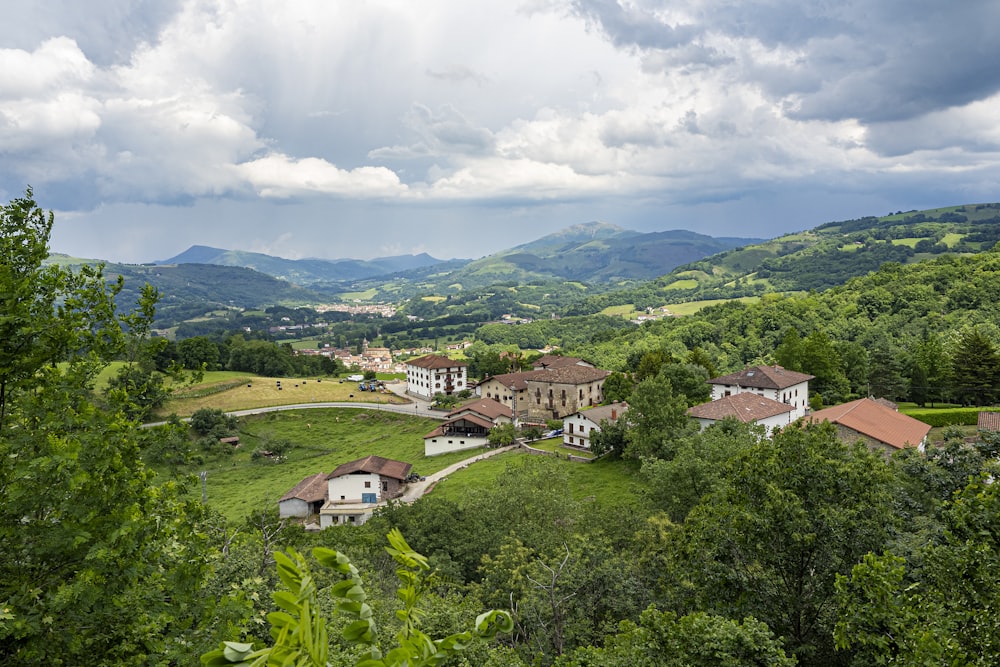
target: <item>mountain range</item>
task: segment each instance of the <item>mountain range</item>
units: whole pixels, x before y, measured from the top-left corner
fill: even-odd
[[[684,230],[641,233],[603,222],[590,222],[572,226],[555,233],[476,260],[438,260],[426,254],[389,257],[366,260],[343,259],[339,260],[311,259],[291,260],[259,253],[195,246],[157,265],[202,264],[245,267],[302,286],[324,291],[363,290],[393,282],[414,283],[427,290],[449,292],[479,288],[498,282],[577,281],[591,283],[612,283],[650,279],[667,273],[677,266],[721,252],[761,241],[750,238],[716,238]]]

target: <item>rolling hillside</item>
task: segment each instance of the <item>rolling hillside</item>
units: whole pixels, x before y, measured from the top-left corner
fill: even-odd
[[[308,259],[292,260],[260,253],[221,249],[196,245],[176,256],[156,264],[162,265],[203,264],[247,268],[306,287],[316,284],[357,280],[433,266],[442,262],[425,253],[373,259],[369,260],[343,259],[332,260],[322,259]]]
[[[957,206],[923,211],[899,212],[893,215],[827,223],[810,230],[723,252],[678,267],[669,273],[652,281],[612,293],[591,297],[570,309],[572,315],[598,312],[611,306],[630,304],[643,308],[694,301],[756,296],[764,293],[821,290],[843,284],[852,277],[869,274],[888,262],[911,264],[943,254],[974,254],[990,248],[1000,239],[1000,203]]]

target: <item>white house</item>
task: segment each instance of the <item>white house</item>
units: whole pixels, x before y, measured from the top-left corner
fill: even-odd
[[[431,400],[436,393],[443,393],[447,395],[464,390],[468,387],[467,370],[467,364],[444,356],[431,354],[407,361],[405,366],[407,379],[407,393]]]
[[[746,391],[729,395],[710,402],[694,406],[688,410],[689,416],[697,419],[702,429],[712,424],[727,418],[733,418],[745,423],[755,423],[764,426],[769,437],[774,429],[795,421],[795,410],[791,405]]]
[[[442,424],[424,437],[425,455],[430,456],[450,452],[487,446],[489,431],[496,425],[512,422],[512,412],[510,408],[493,399],[481,399],[462,406],[450,412]]]
[[[809,407],[809,392],[808,383],[814,376],[784,369],[779,365],[750,367],[738,372],[708,380],[712,387],[712,401],[742,393],[751,393],[792,407],[792,421],[806,415]]]
[[[332,525],[345,524],[364,524],[379,504],[400,495],[405,481],[411,470],[411,464],[373,455],[341,465],[326,477],[327,485],[327,499],[320,511],[320,528],[326,528]]]
[[[602,420],[613,423],[628,409],[628,404],[624,402],[616,402],[609,405],[600,406],[580,411],[568,416],[563,419],[563,444],[575,447],[590,449],[590,439],[595,432],[599,432]]]

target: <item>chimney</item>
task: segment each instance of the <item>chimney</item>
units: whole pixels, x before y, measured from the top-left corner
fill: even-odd
[[[611,420],[614,421],[617,419],[617,410],[615,406],[612,406],[611,413]]]

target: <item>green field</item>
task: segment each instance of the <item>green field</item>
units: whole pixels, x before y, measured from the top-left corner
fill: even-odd
[[[693,289],[698,287],[699,285],[698,281],[694,279],[680,279],[682,280],[677,280],[663,287],[664,290],[672,290]]]
[[[619,503],[631,501],[643,503],[643,482],[639,476],[636,465],[620,461],[603,460],[592,463],[569,462],[563,459],[559,461],[569,476],[570,492],[575,500],[605,501]],[[521,450],[499,455],[476,463],[451,475],[434,487],[433,494],[446,498],[460,505],[470,490],[490,485],[495,478],[509,466],[518,467],[535,456]]]
[[[666,306],[671,314],[681,316],[693,314],[708,306],[733,301],[738,301],[746,303],[753,303],[759,301],[760,297],[752,296],[754,297],[743,297],[736,299],[728,299],[710,300],[694,301],[677,304],[669,304]]]
[[[202,471],[208,472],[206,485],[208,504],[233,521],[240,521],[251,512],[275,508],[278,499],[306,476],[322,472],[330,472],[340,464],[373,454],[411,463],[415,472],[425,476],[476,454],[480,450],[470,450],[426,458],[423,453],[423,436],[438,425],[436,420],[381,411],[345,409],[314,409],[276,412],[241,419],[239,429],[241,445],[231,456],[215,457],[203,464],[190,466],[178,472],[195,474]],[[255,448],[268,448],[268,443],[284,439],[293,445],[284,463],[252,462],[251,454]]]

